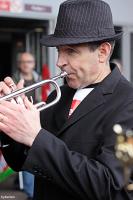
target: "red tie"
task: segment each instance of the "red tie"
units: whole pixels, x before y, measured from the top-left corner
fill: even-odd
[[[79,105],[81,101],[79,100],[74,99],[72,102],[71,107],[69,112],[69,116],[68,117],[72,116],[71,115],[78,106]]]
[[[75,110],[84,99],[94,88],[85,88],[77,90],[73,98],[73,99],[69,113],[68,118],[70,117]]]

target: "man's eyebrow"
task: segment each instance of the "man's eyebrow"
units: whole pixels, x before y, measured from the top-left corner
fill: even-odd
[[[75,45],[67,45],[66,48],[76,49],[77,46]]]
[[[56,49],[63,48],[76,48],[78,46],[76,45],[65,45],[63,46],[56,46]]]
[[[76,48],[79,46],[75,45],[67,45],[65,46],[60,47],[62,46],[60,46],[56,47],[57,51],[61,50],[63,47],[64,50],[71,49],[75,50],[75,51],[79,52],[80,51]]]

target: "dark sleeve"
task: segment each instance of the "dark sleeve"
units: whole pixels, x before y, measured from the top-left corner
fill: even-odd
[[[27,153],[29,149],[29,147],[27,147],[24,145],[17,142],[16,142],[12,139],[2,132],[0,132],[0,144],[1,146],[5,146],[4,148],[0,147],[0,151],[1,150],[4,157],[6,161],[11,168],[16,171],[20,171],[23,164],[27,156]],[[53,97],[57,94],[53,92],[48,98],[47,102],[50,102],[55,98]],[[44,124],[45,119],[44,117],[41,119],[41,123]],[[43,111],[44,114],[42,115],[45,116],[45,112]]]
[[[115,136],[113,132],[112,127],[114,123],[119,123],[123,125],[128,127],[133,128],[133,101],[123,106],[122,110],[114,117],[114,121],[109,123],[109,118],[107,119],[108,121],[105,127],[103,128],[104,138],[100,153],[93,159],[88,159],[85,155],[69,150],[65,143],[47,131],[43,129],[40,131],[33,144],[30,150],[27,158],[23,166],[23,170],[27,170],[32,173],[39,176],[44,177],[51,177],[53,182],[66,191],[71,194],[84,200],[92,199],[105,200],[109,199],[122,200],[129,200],[133,199],[133,192],[127,192],[124,188],[124,183],[123,170],[120,162],[116,159],[114,151],[115,140]]]
[[[26,158],[27,154],[26,154],[28,149],[29,148],[24,145],[14,141],[15,140],[9,139],[11,138],[6,138],[5,146],[6,145],[8,145],[3,148],[1,148],[2,153],[6,161],[11,168],[15,171],[20,171],[23,164]],[[3,140],[2,143],[3,144],[4,144]],[[5,136],[2,137],[5,138]]]

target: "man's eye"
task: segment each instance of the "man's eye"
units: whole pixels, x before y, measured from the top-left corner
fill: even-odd
[[[67,49],[67,53],[69,54],[73,54],[76,53],[74,49]]]

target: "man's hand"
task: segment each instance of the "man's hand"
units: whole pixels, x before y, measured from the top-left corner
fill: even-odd
[[[32,146],[32,144],[35,138],[41,129],[39,112],[35,107],[28,99],[26,96],[24,99],[24,103],[26,107],[24,107],[18,104],[14,104],[10,102],[6,101],[1,101],[0,104],[0,130],[1,130],[10,137],[16,141],[24,144],[28,146]]]
[[[2,97],[8,94],[9,94],[14,90],[20,89],[24,87],[24,80],[22,79],[19,81],[17,85],[16,85],[11,77],[6,77],[3,82],[2,80],[0,83],[0,97]],[[24,98],[24,95],[23,96]]]
[[[0,97],[1,97],[5,95],[10,94],[12,90],[10,86],[12,84],[14,84],[15,86],[16,88],[16,86],[11,78],[9,77],[5,78],[6,81],[1,81],[0,84]]]
[[[31,146],[36,136],[41,128],[40,121],[39,113],[38,111],[32,103],[23,95],[22,96],[22,97],[24,101],[25,107],[19,104],[14,103],[6,101],[1,101],[0,104],[0,130],[16,141],[24,144],[28,146]],[[13,78],[7,77],[6,77],[3,82],[0,82],[0,95],[1,97],[12,92],[12,87],[9,87],[12,85],[14,90],[20,89],[23,88],[24,82],[24,80],[20,80],[18,84],[16,85],[12,79]]]

